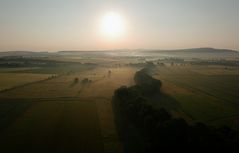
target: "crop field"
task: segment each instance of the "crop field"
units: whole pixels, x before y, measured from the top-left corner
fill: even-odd
[[[64,152],[64,150],[76,152],[113,152],[118,153],[122,152],[122,146],[118,139],[116,128],[114,124],[114,119],[111,104],[111,97],[113,96],[114,90],[123,85],[134,85],[133,76],[137,69],[128,67],[113,68],[105,67],[92,69],[86,68],[79,72],[72,69],[72,73],[65,73],[53,78],[38,82],[37,81],[11,90],[4,91],[0,93],[1,102],[0,105],[0,123],[1,127],[0,132],[1,151],[6,152],[16,152],[19,150],[26,152],[34,152],[33,148],[38,148],[43,152]],[[25,79],[32,75],[38,75],[33,73],[25,73]],[[91,83],[81,83],[85,78],[89,79]],[[15,72],[16,76],[23,74]],[[6,76],[11,73],[4,73]],[[76,77],[79,81],[75,82]],[[39,74],[44,76],[46,74]]]
[[[155,77],[159,79],[163,80],[164,86],[162,90],[173,97],[180,105],[182,111],[188,115],[192,120],[205,122],[206,123],[218,125],[223,124],[230,121],[230,125],[235,128],[238,128],[239,126],[238,122],[232,120],[234,118],[237,120],[236,116],[239,116],[239,98],[238,94],[239,88],[238,84],[235,82],[239,82],[239,76],[238,69],[234,68],[229,70],[218,66],[214,73],[212,67],[185,66],[187,67],[179,66],[173,66],[171,67],[158,67]]]
[[[21,73],[0,73],[0,91],[6,89],[10,89],[10,88],[22,85],[29,83],[38,81],[46,79],[52,75],[48,74],[37,74]]]
[[[41,100],[13,100],[6,100],[0,104],[1,108],[6,110],[1,110],[1,123],[5,122],[5,126],[1,126],[0,140],[1,152],[34,152],[36,148],[41,152],[63,152],[67,151],[80,152],[103,152],[103,144],[101,139],[101,135],[96,105],[94,101],[83,99],[49,99]],[[12,103],[11,107],[9,103]]]
[[[63,56],[62,58],[54,57],[55,65],[47,61],[50,66],[38,67],[0,68],[0,87],[2,91],[0,93],[0,152],[9,153],[22,152],[26,153],[35,152],[36,147],[38,152],[65,152],[106,153],[110,152],[119,153],[123,153],[123,144],[119,138],[111,103],[115,90],[123,86],[133,86],[135,73],[144,67],[146,59],[125,57],[104,58],[95,56],[91,58],[78,56],[72,57]],[[170,62],[165,64],[166,66],[158,65],[154,72],[154,77],[162,81],[162,86],[161,90],[164,94],[160,96],[151,97],[149,104],[156,108],[166,108],[175,117],[182,117],[190,123],[200,121],[207,124],[216,126],[225,124],[239,130],[239,98],[238,94],[239,88],[235,82],[239,82],[239,71],[237,67],[223,66],[213,66],[179,65],[171,66]]]
[[[33,73],[40,74],[65,74],[75,72],[80,72],[86,70],[91,69],[95,66],[91,65],[77,64],[71,65],[56,66],[52,67],[45,67],[31,68],[20,70],[15,71],[15,72],[20,73],[26,73],[35,74]]]
[[[11,95],[14,95],[14,98],[44,98],[65,97],[78,97],[82,96],[87,97],[101,97],[103,96],[107,98],[111,98],[115,89],[116,89],[123,85],[129,85],[133,84],[133,76],[136,69],[130,68],[96,68],[98,69],[88,70],[71,74],[63,75],[59,77],[42,82],[38,82],[12,90],[0,94],[0,97],[5,98],[11,98]],[[82,84],[80,81],[85,78],[89,78],[92,82],[89,84]],[[78,82],[74,82],[75,77],[81,80]],[[108,73],[109,69],[111,71],[111,75],[109,77]]]

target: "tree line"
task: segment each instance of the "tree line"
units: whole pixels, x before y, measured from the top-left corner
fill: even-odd
[[[162,84],[161,81],[153,78],[147,74],[147,69],[143,69],[135,73],[134,79],[137,85],[130,87],[123,86],[116,90],[112,102],[117,123],[121,137],[126,137],[130,134],[128,130],[121,127],[128,127],[121,124],[128,124],[133,125],[134,128],[140,136],[132,139],[131,141],[139,141],[136,139],[141,139],[143,147],[142,153],[152,153],[165,152],[178,151],[202,153],[210,151],[213,152],[237,152],[239,151],[238,147],[239,141],[238,133],[226,126],[214,128],[202,123],[189,124],[182,118],[174,118],[165,108],[156,109],[151,106],[147,97],[153,94],[160,94],[159,90]],[[139,152],[135,150],[126,150],[126,152]]]

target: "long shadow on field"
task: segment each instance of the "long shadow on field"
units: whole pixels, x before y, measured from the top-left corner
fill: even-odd
[[[194,152],[198,153],[205,152],[238,152],[239,137],[238,133],[225,126],[217,128],[209,127],[202,123],[195,123],[194,125],[190,125],[182,118],[174,118],[168,110],[177,110],[181,108],[174,99],[169,96],[159,92],[161,85],[161,81],[153,78],[147,73],[148,69],[143,69],[135,73],[134,79],[137,85],[130,87],[122,87],[116,90],[112,100],[112,104],[115,115],[115,119],[120,138],[123,143],[125,153],[148,153],[169,152],[173,152],[177,151],[182,152]],[[161,108],[157,108],[153,105],[158,102],[165,101],[161,104]]]
[[[142,126],[140,122],[140,119],[136,119],[136,123],[132,122],[130,118],[136,118],[137,114],[139,115],[138,118],[144,118],[143,114],[148,112],[150,113],[153,109],[157,109],[164,108],[167,110],[162,110],[163,116],[167,119],[170,115],[165,111],[179,111],[180,107],[179,103],[173,98],[166,94],[159,92],[162,84],[160,80],[156,80],[149,75],[147,75],[153,73],[151,69],[145,68],[135,74],[134,78],[136,85],[131,87],[126,87],[124,86],[116,90],[114,95],[112,101],[113,110],[115,114],[115,121],[119,136],[124,146],[124,153],[143,153],[147,152],[147,139],[142,133]],[[145,106],[145,108],[142,108],[141,112],[137,112],[137,109],[140,109],[141,105]],[[129,101],[131,104],[127,105]],[[136,127],[140,125],[140,128]]]

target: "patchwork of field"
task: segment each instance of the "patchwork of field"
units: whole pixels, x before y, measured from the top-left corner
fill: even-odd
[[[88,70],[84,71],[70,74],[63,75],[59,77],[42,82],[37,82],[33,84],[12,90],[7,91],[9,92],[4,92],[0,94],[0,98],[44,98],[67,97],[100,97],[111,98],[115,89],[116,89],[123,85],[132,85],[134,82],[132,77],[137,69],[129,68],[96,68],[98,69]],[[87,84],[81,83],[81,80],[85,79],[86,77],[93,82]],[[75,77],[79,79],[79,82],[74,82]],[[108,73],[109,69],[111,72],[110,76]],[[14,94],[14,97],[10,96]]]
[[[162,90],[166,93],[174,98],[180,106],[181,111],[191,118],[191,120],[200,121],[214,125],[220,125],[225,123],[237,129],[239,128],[238,120],[239,114],[239,94],[238,96],[239,88],[238,84],[239,80],[239,74],[238,68],[233,68],[235,67],[225,69],[222,65],[221,67],[217,66],[214,73],[212,67],[203,66],[172,66],[170,67],[158,67],[155,77],[163,81],[163,86]]]
[[[1,92],[0,97],[1,101],[0,106],[0,142],[1,146],[0,152],[18,152],[18,150],[23,150],[23,152],[34,152],[34,149],[40,150],[40,152],[97,152],[111,152],[118,153],[122,152],[122,148],[116,129],[111,104],[111,97],[113,96],[114,90],[123,85],[131,86],[134,83],[133,76],[137,69],[126,67],[116,68],[100,67],[102,68],[89,69],[79,72],[75,71],[70,73],[66,73],[57,77],[38,82],[37,81],[29,84]],[[81,82],[86,78],[91,81],[87,83]],[[75,81],[76,77],[79,81]]]
[[[127,57],[123,62],[117,58],[107,59],[97,58],[96,62],[101,64],[97,66],[89,64],[74,64],[62,67],[58,66],[46,68],[18,68],[0,69],[0,109],[0,152],[8,153],[21,152],[27,153],[34,152],[37,147],[37,152],[72,152],[97,153],[105,152],[122,153],[122,148],[114,122],[114,118],[111,103],[111,99],[116,89],[122,86],[131,86],[135,84],[133,78],[135,73],[141,67],[134,67],[127,63],[135,61]],[[239,80],[239,69],[236,67],[214,66],[195,66],[191,65],[183,66],[168,66],[157,66],[154,77],[163,81],[162,90],[166,95],[160,96],[152,97],[152,105],[156,107],[166,107],[173,115],[183,117],[189,122],[200,121],[213,125],[221,125],[225,124],[239,130],[239,88],[238,84]],[[61,59],[63,61],[78,61],[82,57]],[[91,59],[85,58],[82,61],[86,63]]]

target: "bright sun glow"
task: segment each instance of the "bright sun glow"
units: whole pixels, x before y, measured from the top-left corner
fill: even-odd
[[[114,38],[120,37],[123,33],[125,29],[125,24],[123,18],[118,14],[114,12],[110,12],[108,13],[103,17],[101,25],[101,29],[104,35],[111,38],[111,39]]]

